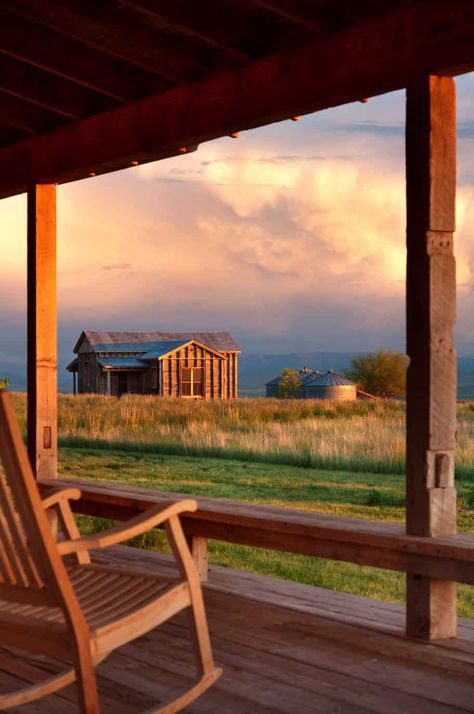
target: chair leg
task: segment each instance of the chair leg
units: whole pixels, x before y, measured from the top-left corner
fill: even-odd
[[[96,678],[93,666],[89,671],[82,670],[78,672],[77,681],[79,700],[81,714],[99,714],[100,710],[98,696]]]
[[[183,531],[178,516],[172,516],[165,525],[166,533],[179,568],[183,577],[187,580],[190,592],[191,606],[191,624],[197,668],[200,675],[205,675],[214,670],[214,664],[201,586],[198,572]]]
[[[194,649],[197,669],[199,674],[204,675],[209,673],[214,670],[214,664],[207,620],[199,578],[197,578],[197,586],[191,596],[190,624],[193,637]],[[190,588],[192,587],[190,582]]]
[[[82,645],[76,641],[75,658],[76,680],[81,714],[100,714],[98,694],[96,677],[94,663],[92,659],[88,642],[83,642]]]

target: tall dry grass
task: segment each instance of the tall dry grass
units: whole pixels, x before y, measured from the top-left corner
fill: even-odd
[[[59,395],[59,435],[61,444],[71,446],[96,446],[192,455],[201,455],[357,471],[402,473],[404,468],[405,438],[404,434],[405,408],[403,404],[392,402],[332,402],[313,400],[243,399],[231,402],[205,402],[158,398],[151,396],[127,395],[119,399],[93,395],[70,396]],[[463,404],[458,406],[458,434],[457,475],[468,478],[474,475],[474,404]],[[24,395],[16,395],[16,406],[24,427],[26,416],[26,403]]]

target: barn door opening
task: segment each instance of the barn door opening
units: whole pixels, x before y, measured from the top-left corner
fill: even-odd
[[[128,373],[126,372],[119,372],[118,375],[118,395],[119,397],[123,395],[124,394],[128,393]]]

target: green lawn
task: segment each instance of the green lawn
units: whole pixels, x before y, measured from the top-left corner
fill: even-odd
[[[169,491],[232,499],[376,520],[402,521],[404,517],[404,477],[394,474],[353,473],[346,471],[330,471],[283,465],[147,453],[122,452],[110,450],[62,448],[60,455],[60,474],[69,478],[93,479]],[[240,546],[214,541],[210,543],[210,563],[271,575],[341,591],[403,603],[405,593],[403,574],[350,564]],[[474,527],[474,485],[469,481],[460,481],[458,485],[460,530],[469,531]],[[459,615],[474,618],[474,587],[459,586]],[[163,534],[155,531],[140,540],[140,546],[163,548]],[[102,525],[99,520],[81,517],[81,527],[86,530]]]

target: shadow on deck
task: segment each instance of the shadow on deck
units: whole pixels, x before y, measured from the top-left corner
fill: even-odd
[[[404,636],[404,610],[395,605],[212,566],[209,581],[205,586],[205,596],[216,662],[225,669],[223,678],[199,700],[185,710],[190,713],[255,714],[261,712],[296,714],[304,712],[381,712],[385,713],[474,711],[474,621],[460,621],[459,638],[435,644],[407,640]],[[172,698],[193,679],[191,648],[185,613],[111,655],[98,668],[102,713],[137,714]],[[14,660],[6,653],[0,651],[0,686],[2,690],[14,687],[18,681],[37,681],[52,664],[40,659]],[[100,558],[109,562],[126,562],[167,573],[173,568],[167,556],[117,545]],[[15,709],[20,713],[56,714],[77,711],[75,685],[42,701]]]

